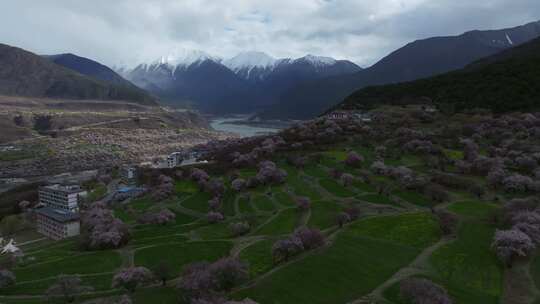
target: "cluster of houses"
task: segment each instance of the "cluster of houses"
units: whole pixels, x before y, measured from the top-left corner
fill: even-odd
[[[375,113],[355,110],[337,110],[329,113],[324,116],[327,118],[333,120],[350,120],[348,119],[358,120],[367,123],[371,122],[377,119]],[[416,109],[420,110],[426,113],[434,113],[438,112],[437,107],[431,104],[414,104],[408,105],[405,108]]]
[[[38,189],[39,201],[37,206],[34,210],[37,231],[45,236],[54,240],[59,240],[75,236],[80,234],[80,220],[79,205],[82,199],[87,196],[87,191],[78,185],[68,185],[55,184],[41,187]],[[115,192],[110,198],[111,201],[117,197],[122,198],[127,198],[138,195],[145,190],[136,186],[138,167],[135,165],[125,165],[120,168],[119,174],[121,183],[126,185]],[[196,163],[198,154],[194,152],[178,152],[170,154],[161,165],[162,168],[172,168],[192,163]]]
[[[156,168],[173,168],[201,163],[206,163],[206,161],[200,161],[199,159],[202,154],[202,151],[188,150],[190,151],[175,152],[170,154],[164,158],[156,161],[149,166]]]
[[[340,111],[334,111],[327,114],[326,113],[326,118],[333,120],[343,120],[354,119],[359,120],[365,122],[371,122],[372,120],[372,115],[369,113],[362,112],[356,111],[342,111],[338,110]]]
[[[36,222],[37,231],[45,236],[54,240],[59,240],[75,236],[80,234],[80,220],[79,205],[82,199],[87,196],[87,191],[78,185],[67,185],[56,184],[40,187],[38,192],[39,196],[39,203],[34,210]],[[137,173],[138,169],[136,165],[125,165],[120,168],[120,181],[127,186],[120,188],[111,197],[113,200],[116,196],[125,198],[139,195],[145,189],[136,187],[137,181]],[[191,164],[198,163],[199,152],[176,152],[171,154],[161,163],[157,164],[159,168],[174,168],[180,166]]]

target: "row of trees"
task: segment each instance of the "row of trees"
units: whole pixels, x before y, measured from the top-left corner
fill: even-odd
[[[200,262],[189,264],[183,269],[180,281],[176,287],[182,291],[183,298],[190,303],[228,304],[257,304],[249,299],[239,302],[227,301],[224,295],[233,288],[248,279],[248,265],[235,258],[225,257],[213,263]],[[157,283],[160,280],[163,286],[171,277],[171,266],[166,263],[160,263],[152,271],[145,267],[138,266],[121,269],[113,276],[111,287],[127,290],[131,295],[141,286]],[[62,275],[45,291],[49,299],[62,299],[68,303],[74,302],[77,296],[94,290],[91,286],[84,285],[80,277],[73,275]],[[12,273],[5,271],[0,271],[0,287],[5,287],[14,284],[15,279]],[[119,298],[115,303],[120,304],[131,304],[131,298],[126,295]]]

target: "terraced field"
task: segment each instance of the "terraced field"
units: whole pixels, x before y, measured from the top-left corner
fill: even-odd
[[[185,265],[199,261],[214,261],[224,256],[235,255],[249,264],[249,280],[228,295],[236,299],[250,298],[263,304],[332,303],[353,303],[407,304],[399,295],[399,282],[409,276],[427,277],[445,287],[457,304],[499,303],[503,290],[503,270],[489,246],[495,229],[487,222],[488,217],[499,209],[498,204],[475,199],[467,194],[455,194],[456,200],[439,205],[426,196],[412,191],[402,190],[391,180],[373,174],[371,182],[358,182],[346,187],[328,174],[328,169],[343,166],[344,149],[326,152],[324,161],[298,169],[288,165],[287,182],[281,186],[263,186],[238,194],[228,189],[223,205],[225,221],[211,225],[205,220],[210,194],[200,191],[194,181],[176,181],[174,198],[158,203],[147,197],[132,201],[127,207],[115,209],[115,213],[131,225],[132,239],[126,247],[117,250],[82,252],[77,249],[77,240],[44,243],[38,246],[24,247],[26,264],[14,268],[18,284],[0,290],[0,303],[40,303],[47,288],[59,274],[75,274],[81,277],[83,284],[93,286],[93,291],[76,297],[77,302],[106,297],[113,299],[125,291],[111,287],[112,275],[123,267],[135,265],[152,269],[164,262],[174,266],[171,276],[177,277]],[[301,226],[318,228],[327,236],[327,244],[315,250],[302,253],[285,263],[275,265],[271,252],[274,242],[288,235]],[[138,289],[132,296],[135,303],[183,303],[175,287],[178,277],[164,287],[157,284]],[[454,239],[443,238],[436,217],[429,210],[434,206],[438,209],[446,209],[460,217],[460,228]],[[140,225],[134,220],[142,213],[165,206],[177,214],[176,222],[168,225]],[[339,228],[335,218],[352,205],[361,210],[359,219]],[[234,237],[228,226],[239,220],[249,221],[252,230],[244,236]],[[311,208],[305,212],[297,210],[294,199],[297,195],[311,198]],[[377,180],[388,183],[393,190],[382,194],[376,187]],[[420,168],[423,164],[411,155],[401,159]],[[539,258],[533,262],[535,279],[540,276]],[[373,151],[362,148],[367,157],[373,157]],[[247,178],[256,172],[246,171],[240,173]],[[356,174],[358,169],[346,169]]]

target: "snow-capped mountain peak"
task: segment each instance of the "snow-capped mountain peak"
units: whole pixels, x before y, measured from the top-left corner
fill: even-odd
[[[273,67],[277,60],[270,56],[265,53],[261,52],[251,51],[253,52],[245,52],[241,53],[234,57],[227,60],[223,61],[223,64],[233,71],[237,72],[238,71],[243,69],[262,68],[264,69]]]
[[[321,56],[307,55],[303,57],[296,60],[301,61],[306,61],[316,66],[326,66],[335,64],[337,62],[334,58]]]
[[[183,66],[189,66],[195,63],[204,61],[209,60],[217,62],[220,62],[220,58],[212,56],[202,51],[196,50],[180,49],[163,56],[153,64],[167,65],[174,67]]]

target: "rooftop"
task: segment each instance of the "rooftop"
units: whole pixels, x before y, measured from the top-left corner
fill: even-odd
[[[48,217],[53,219],[59,222],[68,222],[75,221],[79,220],[80,216],[79,213],[72,212],[64,210],[57,209],[49,207],[41,207],[43,208],[35,209],[36,213],[41,214]]]
[[[64,192],[69,193],[78,193],[84,191],[79,185],[67,185],[53,184],[55,185],[50,185],[41,187],[42,189],[46,189]]]

